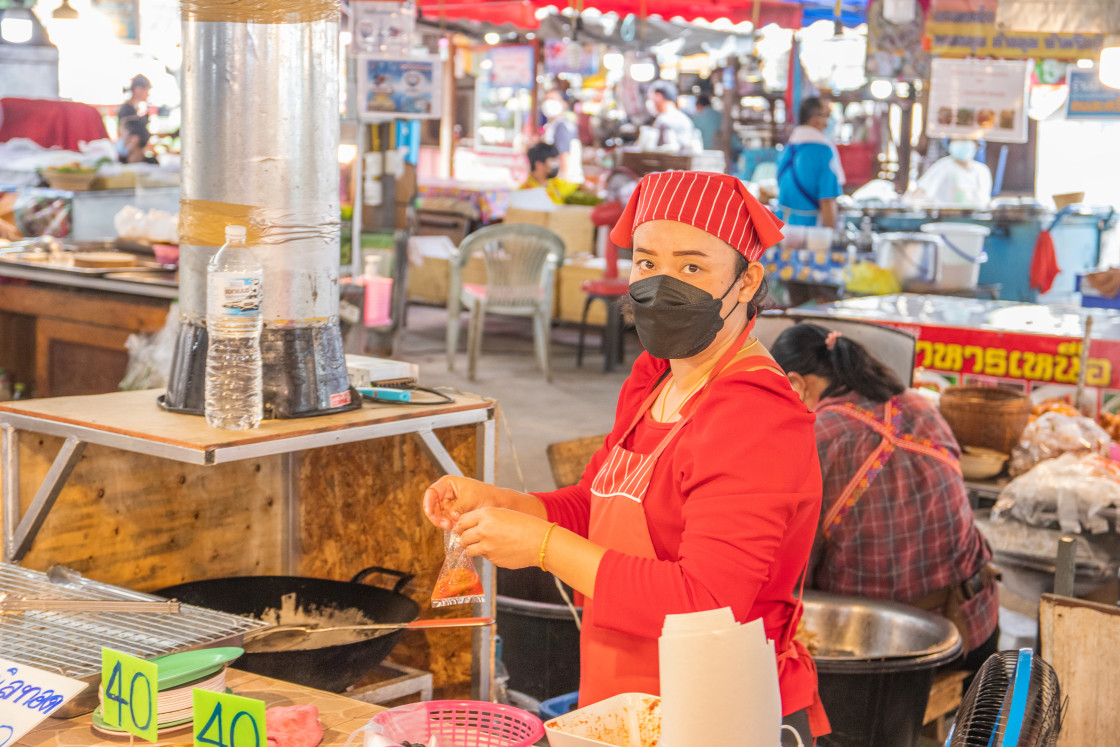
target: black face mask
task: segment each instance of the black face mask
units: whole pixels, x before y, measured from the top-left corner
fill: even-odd
[[[553,167],[548,173],[548,179],[556,178],[559,173],[559,167]]]
[[[697,354],[709,346],[722,328],[726,317],[721,316],[722,301],[735,285],[738,277],[718,300],[702,289],[667,275],[657,275],[632,283],[629,288],[635,324],[641,343],[652,356],[661,359],[685,359]]]

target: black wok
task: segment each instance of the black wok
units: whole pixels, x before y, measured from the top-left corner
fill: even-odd
[[[267,609],[281,609],[283,595],[295,593],[301,605],[338,610],[356,609],[372,621],[379,623],[411,622],[419,616],[419,605],[399,591],[413,578],[412,574],[371,566],[361,571],[349,582],[294,576],[242,576],[191,582],[160,589],[157,594],[189,604],[260,619]],[[305,649],[255,652],[246,653],[235,663],[239,669],[328,691],[341,692],[365,675],[389,654],[403,631],[395,631],[355,642]],[[360,583],[372,573],[381,573],[399,577],[392,590]]]

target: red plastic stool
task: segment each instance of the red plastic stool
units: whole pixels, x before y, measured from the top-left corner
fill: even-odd
[[[604,355],[604,371],[608,372],[613,371],[618,364],[625,360],[622,308],[622,301],[628,293],[628,279],[616,279],[614,280],[586,280],[581,285],[581,289],[586,295],[580,325],[577,349],[577,367],[582,365],[585,336],[589,309],[593,301],[602,301],[606,307],[607,317],[602,340],[602,348]]]
[[[602,280],[585,280],[580,287],[586,296],[581,319],[577,349],[577,366],[582,366],[582,361],[588,313],[592,302],[598,300],[605,304],[607,315],[602,342],[604,357],[604,371],[609,372],[625,359],[622,310],[622,301],[628,293],[628,278],[618,278],[618,247],[608,238],[606,245],[605,268]],[[591,214],[591,221],[598,228],[613,226],[620,218],[623,212],[623,205],[618,201],[603,202],[594,208]]]

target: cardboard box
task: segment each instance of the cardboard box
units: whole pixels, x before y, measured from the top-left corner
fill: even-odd
[[[555,210],[543,211],[511,207],[507,209],[503,222],[507,224],[516,223],[539,225],[548,228],[556,233],[563,239],[565,246],[565,258],[573,258],[581,254],[594,254],[594,241],[595,227],[591,221],[592,207],[579,205],[557,205]]]
[[[446,306],[450,281],[449,259],[424,256],[420,265],[413,264],[409,266],[407,285],[407,297],[411,300]],[[481,256],[473,256],[464,269],[462,279],[464,283],[484,284],[486,280],[485,259]]]

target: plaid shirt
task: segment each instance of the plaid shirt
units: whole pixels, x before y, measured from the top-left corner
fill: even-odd
[[[907,601],[964,581],[975,575],[991,558],[991,549],[975,525],[962,476],[933,457],[895,448],[856,503],[831,530],[829,539],[819,531],[813,553],[813,587],[831,592],[873,598]],[[883,419],[885,406],[854,393],[821,401],[817,408],[816,435],[823,477],[822,519],[882,440],[881,434],[841,412],[822,410],[825,406],[848,402]],[[935,407],[914,390],[908,390],[893,399],[895,432],[934,444],[959,458],[960,449],[948,426]],[[998,598],[994,583],[962,606],[970,648],[978,646],[992,634],[998,622]]]

